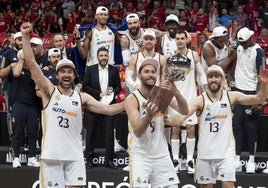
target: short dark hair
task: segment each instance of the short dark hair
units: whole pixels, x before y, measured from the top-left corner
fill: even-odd
[[[186,39],[188,39],[187,32],[184,30],[178,30],[176,34],[184,34]]]
[[[105,47],[104,46],[100,47],[97,51],[97,55],[98,55],[100,51],[107,51],[105,52],[109,53],[109,50]]]

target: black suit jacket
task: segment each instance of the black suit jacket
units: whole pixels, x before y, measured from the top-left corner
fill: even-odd
[[[71,60],[75,65],[74,59],[75,61],[74,56],[73,48],[71,47],[65,47],[66,51],[66,52],[67,59]]]
[[[83,88],[82,86],[83,91],[89,94],[99,101],[101,98],[100,99],[101,88],[99,79],[99,75],[98,64],[95,64],[88,67],[87,68],[84,77],[83,84]],[[120,92],[121,88],[119,74],[119,72],[117,68],[111,65],[108,65],[108,86],[112,86],[114,90],[114,98],[111,104],[116,102],[115,98],[118,93]]]

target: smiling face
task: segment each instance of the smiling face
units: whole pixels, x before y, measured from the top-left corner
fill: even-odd
[[[208,86],[209,90],[213,93],[216,93],[220,91],[222,82],[223,82],[223,77],[217,72],[212,72],[207,75]]]
[[[157,71],[156,70],[154,66],[152,65],[145,65],[141,70],[139,74],[138,73],[138,78],[139,78],[144,87],[149,88],[153,88],[156,82]]]
[[[128,21],[127,25],[130,33],[132,36],[137,36],[139,34],[140,28],[140,21],[138,20],[132,20]]]
[[[56,78],[58,79],[59,85],[61,88],[66,89],[71,89],[73,84],[73,80],[75,79],[75,73],[73,68],[68,66],[64,66],[60,68],[57,73]]]

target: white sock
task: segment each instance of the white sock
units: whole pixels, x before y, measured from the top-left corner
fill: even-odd
[[[240,162],[240,155],[236,155],[236,162]]]
[[[171,146],[172,150],[173,160],[179,160],[179,150],[180,146],[179,148],[180,140],[178,139],[174,140],[176,139],[171,139]]]
[[[185,129],[181,129],[181,143],[186,143],[187,134],[187,130]]]
[[[249,161],[255,163],[255,159],[254,155],[250,155],[249,157]]]
[[[187,162],[188,162],[193,159],[194,152],[195,148],[195,143],[196,139],[194,138],[187,138],[186,146],[187,150]]]
[[[164,134],[168,144],[172,144],[170,143],[171,135],[171,129],[169,126],[168,128],[164,128]]]

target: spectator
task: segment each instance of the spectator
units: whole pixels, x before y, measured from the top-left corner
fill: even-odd
[[[66,32],[68,33],[72,33],[75,26],[78,22],[79,14],[76,12],[75,7],[76,6],[71,6],[68,11],[67,16],[65,19],[66,19]]]
[[[218,11],[217,7],[213,7],[215,6],[211,7],[209,14],[208,25],[208,31],[211,32],[212,32],[214,28],[218,25],[218,18],[219,14],[218,16]]]
[[[3,12],[0,12],[0,33],[7,33],[10,29],[10,24],[9,20],[5,18],[5,16]]]
[[[118,69],[108,64],[108,50],[104,47],[98,48],[97,55],[98,60],[97,64],[87,67],[84,78],[83,85],[83,91],[91,95],[97,100],[102,102],[106,104],[112,104],[116,102],[115,98],[121,89]],[[115,116],[104,115],[92,112],[93,111],[87,111],[86,116],[87,116],[87,120],[86,149],[85,154],[87,162],[87,168],[92,168],[94,151],[96,134],[97,126],[98,128],[100,121],[105,130],[104,134],[105,144],[105,166],[109,168],[116,168],[117,166],[113,163],[114,145],[114,126]],[[112,91],[110,91],[110,86]]]
[[[0,93],[0,111],[6,111],[6,104],[5,99],[2,93]]]
[[[235,21],[237,22],[237,26],[240,27],[249,27],[249,19],[248,15],[244,13],[243,6],[239,5],[237,11],[237,13],[233,16]]]
[[[226,8],[223,8],[221,12],[222,13],[218,20],[219,24],[227,28],[228,26],[229,20],[233,21],[234,20],[233,16],[228,15],[228,12]]]
[[[246,94],[255,94],[258,92],[259,84],[258,76],[260,72],[260,67],[262,66],[262,62],[264,58],[264,52],[258,44],[254,43],[251,37],[253,36],[254,32],[245,27],[238,31],[237,36],[239,42],[239,46],[237,48],[237,60],[235,70],[235,86],[234,90],[239,91]],[[233,121],[234,133],[236,144],[236,171],[242,171],[242,166],[240,162],[240,157],[242,150],[244,139],[244,135],[246,134],[248,139],[249,161],[248,159],[246,170],[247,173],[255,173],[255,154],[257,141],[258,129],[257,123],[258,113],[254,111],[254,106],[236,105],[233,110],[234,114]]]
[[[140,2],[137,4],[137,8],[136,13],[138,15],[140,22],[140,27],[142,28],[146,28],[147,24],[148,9],[147,12],[144,6],[144,3]]]
[[[46,16],[44,15],[42,15],[40,19],[41,20],[38,20],[34,26],[35,32],[38,33],[39,37],[44,37],[44,35],[48,33],[48,29],[49,23],[47,20]]]
[[[49,22],[48,28],[48,32],[51,33],[63,33],[63,22],[62,17],[58,16],[59,15],[55,12],[51,10],[50,13],[50,17],[48,22]]]
[[[195,13],[192,17],[192,25],[193,25],[196,32],[207,32],[208,30],[209,19],[207,17],[204,13],[202,8],[201,7],[196,15]]]
[[[237,0],[233,0],[232,2],[232,6],[229,7],[229,15],[231,16],[235,16],[233,15],[237,14],[239,3],[239,1]]]
[[[164,27],[163,21],[164,17],[165,13],[164,15],[164,10],[162,6],[161,5],[161,1],[157,0],[154,0],[153,2],[153,6],[151,10],[151,12],[149,12],[149,15],[147,21],[148,19],[148,27],[155,28],[153,29],[163,30],[163,25]]]
[[[265,1],[264,4],[264,6],[260,8],[260,17],[262,21],[261,24],[262,28],[264,28],[268,29],[268,1]]]
[[[124,13],[123,16],[124,17],[125,17],[130,14],[133,13],[137,12],[136,11],[136,7],[133,1],[128,1],[130,2],[125,2],[125,5],[123,13]]]
[[[119,5],[118,3],[116,6],[115,4],[113,8],[110,12],[110,18],[108,19],[112,19],[114,20],[114,24],[117,26],[120,26],[122,21],[123,14],[122,10]]]
[[[249,18],[250,19],[253,15],[253,13],[258,11],[258,7],[255,3],[254,0],[248,0],[248,2],[249,3],[245,4],[244,9],[244,13],[246,13]]]
[[[182,10],[180,11],[179,20],[179,24],[178,28],[179,30],[183,30],[188,31],[189,29],[190,21],[189,17],[187,17],[184,10]]]
[[[168,7],[165,11],[165,17],[166,17],[171,14],[173,14],[177,16],[178,17],[180,13],[177,7],[176,6],[176,2],[172,0],[170,3],[169,8]]]

